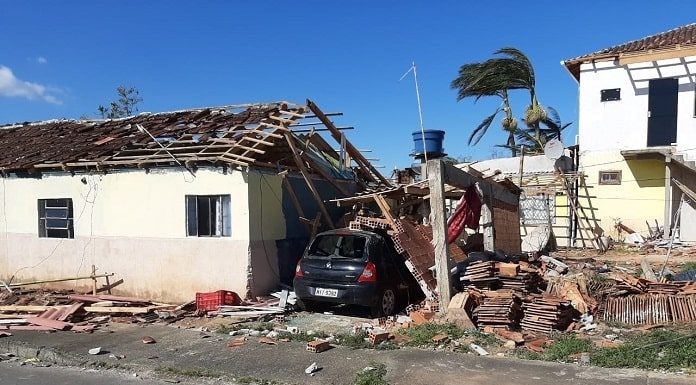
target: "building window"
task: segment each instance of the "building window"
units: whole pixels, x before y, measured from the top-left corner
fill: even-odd
[[[617,89],[605,89],[601,90],[601,100],[602,102],[609,101],[613,101],[620,100],[620,93],[621,89],[619,88],[615,88]]]
[[[39,237],[56,238],[74,238],[73,217],[73,208],[72,199],[68,198],[61,198],[57,199],[40,199],[37,201],[38,205],[38,213],[39,221],[38,225]]]
[[[556,208],[555,207],[555,196],[549,195],[540,195],[538,196],[527,196],[523,198],[520,198],[519,206],[520,218],[523,225],[544,225],[550,223],[555,223]]]
[[[621,185],[621,171],[599,171],[599,185]]]
[[[208,237],[225,237],[230,236],[231,232],[230,203],[230,195],[186,195],[186,208],[187,236]]]

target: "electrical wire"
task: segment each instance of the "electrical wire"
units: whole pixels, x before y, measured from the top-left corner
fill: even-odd
[[[22,271],[26,270],[30,270],[35,268],[41,265],[53,256],[57,250],[63,243],[67,238],[61,238],[56,244],[48,255],[35,264],[21,267],[14,272],[8,282],[8,284],[12,283],[17,274]],[[87,206],[87,204],[84,204],[77,219],[73,220],[73,230],[78,223],[80,223]],[[82,195],[83,199],[86,198]]]

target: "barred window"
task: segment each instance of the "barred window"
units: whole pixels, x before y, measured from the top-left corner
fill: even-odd
[[[38,199],[38,229],[39,237],[56,238],[74,238],[73,217],[73,208],[72,199],[68,198],[60,198],[56,199]]]

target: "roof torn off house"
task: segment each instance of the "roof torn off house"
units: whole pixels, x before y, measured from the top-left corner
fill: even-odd
[[[291,284],[296,262],[310,237],[318,231],[344,226],[343,210],[323,201],[350,196],[368,187],[387,186],[390,182],[357,150],[344,133],[353,127],[340,127],[332,121],[342,113],[325,113],[309,99],[303,106],[285,102],[201,108],[161,113],[144,113],[127,118],[110,120],[57,120],[9,125],[0,128],[0,171],[3,177],[2,200],[3,235],[0,250],[0,279],[7,283],[49,280],[90,274],[90,266],[95,265],[98,273],[113,273],[125,282],[114,290],[119,294],[171,301],[186,301],[196,293],[224,288],[248,296],[269,293],[281,283]]]

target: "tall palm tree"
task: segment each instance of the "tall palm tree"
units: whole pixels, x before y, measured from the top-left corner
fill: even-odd
[[[509,90],[524,89],[529,91],[531,101],[525,112],[525,124],[529,127],[534,127],[537,139],[540,135],[538,123],[547,117],[545,111],[538,102],[535,91],[535,74],[531,63],[524,53],[514,47],[504,47],[493,53],[501,56],[489,59],[484,62],[464,64],[460,67],[458,75],[451,83],[451,88],[457,89],[457,101],[472,97],[476,101],[485,96],[498,96],[501,100],[501,106],[479,124],[472,132],[468,140],[468,144],[477,144],[485,134],[499,113],[504,112],[505,116],[501,121],[502,128],[508,133],[508,139],[505,146],[511,150],[513,157],[517,154],[515,139],[517,132],[517,122],[510,107]]]

